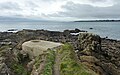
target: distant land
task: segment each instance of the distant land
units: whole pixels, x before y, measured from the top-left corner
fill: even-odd
[[[31,19],[22,18],[14,17],[8,17],[0,16],[0,21],[27,21]]]
[[[120,22],[120,20],[81,20],[79,21],[73,21],[76,22]]]
[[[54,21],[52,20],[46,20],[41,18],[37,19],[31,18],[17,17],[10,17],[4,16],[0,16],[0,22],[7,22],[11,21],[9,22],[14,21],[18,21],[22,22],[20,21],[24,22],[23,21],[36,22],[43,21],[41,22],[48,21]],[[71,21],[74,22],[120,22],[120,20],[78,20],[76,21]],[[58,20],[58,22],[59,22],[59,21]]]
[[[23,21],[21,22],[26,21],[46,21],[42,19],[36,19],[28,18],[16,17],[12,17],[0,16],[0,22],[2,22],[6,21],[4,22],[8,21],[6,22],[13,21],[21,21],[19,22]]]

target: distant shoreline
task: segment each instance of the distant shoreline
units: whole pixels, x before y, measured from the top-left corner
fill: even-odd
[[[16,29],[10,29],[6,31],[0,32],[1,33],[9,33],[7,34],[11,33],[14,34],[18,33],[22,31],[29,31],[27,32],[33,31],[34,32],[39,31],[48,32],[52,32],[52,34],[57,33],[67,33],[65,32],[72,34],[70,35],[76,36],[80,34],[78,33],[92,33],[90,32],[85,30],[81,30],[76,28],[76,29],[71,30],[73,29],[69,30],[71,29],[67,29],[63,31],[55,31],[53,30],[49,31],[51,30],[38,29],[24,29],[20,30]],[[110,37],[106,35],[106,36],[100,38],[105,39],[115,41],[120,41],[119,39],[112,38],[108,38]],[[93,34],[95,34],[94,32]],[[98,35],[97,33],[96,35]]]
[[[120,22],[120,20],[82,20],[80,21],[73,21],[76,22]]]

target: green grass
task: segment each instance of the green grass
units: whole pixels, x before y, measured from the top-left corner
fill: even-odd
[[[60,70],[60,75],[95,75],[95,74],[86,69],[82,63],[81,65],[77,58],[74,51],[73,47],[69,44],[65,44],[58,52],[61,56]]]
[[[13,64],[12,67],[13,70],[16,75],[28,75],[27,70],[20,64]]]
[[[53,67],[55,60],[55,52],[52,50],[48,50],[48,53],[46,58],[46,62],[44,70],[43,75],[53,75]]]
[[[40,65],[42,61],[42,56],[39,56],[35,58],[35,66],[37,69]]]

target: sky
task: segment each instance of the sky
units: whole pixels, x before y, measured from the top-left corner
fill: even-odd
[[[0,17],[12,17],[33,19],[40,20],[50,20],[67,21],[80,20],[103,19],[120,19],[120,0],[0,0]]]

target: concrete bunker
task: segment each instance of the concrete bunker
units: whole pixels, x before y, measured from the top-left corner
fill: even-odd
[[[31,41],[24,42],[22,45],[22,50],[23,52],[28,54],[30,58],[31,59],[42,54],[43,54],[43,52],[48,50],[50,47],[50,49],[63,45],[60,43],[53,42],[41,40],[29,40]]]

